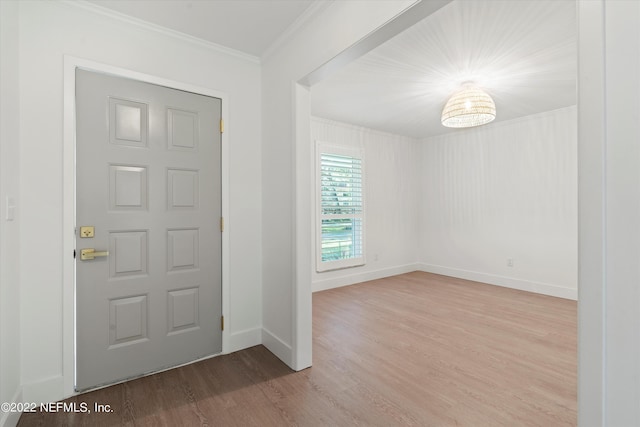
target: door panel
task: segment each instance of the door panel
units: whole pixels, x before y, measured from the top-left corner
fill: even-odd
[[[219,99],[103,74],[76,70],[76,226],[95,226],[94,237],[75,236],[77,252],[85,248],[94,248],[100,255],[91,260],[76,259],[76,389],[81,390],[118,381],[221,352],[221,235],[218,224],[221,215],[220,130],[221,103]]]

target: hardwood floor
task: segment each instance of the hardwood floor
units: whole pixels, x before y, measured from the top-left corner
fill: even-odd
[[[66,403],[87,404],[92,413],[31,413],[22,415],[18,426],[350,426],[553,426],[576,425],[576,361],[577,357],[576,302],[420,272],[398,276],[316,293],[313,297],[313,367],[297,373],[290,370],[262,346],[252,348],[70,398]],[[95,413],[94,403],[109,405],[113,413]]]

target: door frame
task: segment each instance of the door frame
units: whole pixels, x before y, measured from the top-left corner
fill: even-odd
[[[222,314],[229,324],[229,239],[231,223],[229,216],[229,147],[228,143],[229,133],[228,108],[229,98],[228,94],[214,89],[152,75],[64,54],[63,88],[63,195],[62,251],[61,255],[63,284],[62,303],[63,310],[62,369],[63,392],[66,397],[78,394],[74,388],[76,374],[75,369],[75,261],[73,257],[75,246],[75,190],[76,186],[75,165],[76,141],[75,114],[75,72],[76,68],[135,80],[221,99],[222,103],[221,114],[225,124],[225,129],[221,136],[221,191],[222,215],[225,219],[225,229],[222,235]],[[229,339],[228,328],[222,331],[222,355],[229,351]]]

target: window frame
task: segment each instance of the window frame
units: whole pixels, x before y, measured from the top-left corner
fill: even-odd
[[[315,163],[316,167],[315,192],[315,224],[316,236],[315,245],[316,271],[319,273],[329,271],[362,266],[366,263],[365,255],[366,227],[366,205],[365,160],[364,151],[361,147],[344,146],[317,140],[316,143],[316,159]],[[322,223],[323,219],[327,219],[328,215],[322,213],[322,154],[326,154],[356,158],[360,160],[361,173],[362,201],[362,213],[350,216],[361,220],[361,247],[360,256],[345,259],[326,261],[322,261]]]

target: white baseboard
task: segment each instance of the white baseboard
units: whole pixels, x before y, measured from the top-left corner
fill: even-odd
[[[43,403],[55,402],[63,399],[67,397],[64,393],[64,377],[61,375],[22,385],[22,391],[24,402],[34,402],[38,404]]]
[[[0,411],[0,427],[15,427],[20,419],[21,413],[19,412],[4,412]],[[5,403],[16,404],[23,402],[22,397],[22,392],[20,388],[15,394],[13,398],[10,402]]]
[[[262,344],[270,351],[286,364],[293,369],[293,354],[291,346],[283,341],[268,330],[262,327]]]
[[[349,274],[334,278],[322,280],[317,280],[312,283],[312,291],[314,292],[326,290],[349,285],[383,278],[411,272],[415,271],[420,269],[420,264],[414,263],[371,271]]]
[[[418,269],[421,271],[438,274],[469,280],[520,290],[557,297],[574,300],[578,299],[577,289],[568,288],[550,284],[536,282],[496,275],[430,264],[420,263]]]
[[[259,327],[257,328],[248,329],[230,334],[228,344],[229,342],[229,347],[227,353],[231,353],[258,345],[262,344],[262,328]]]

